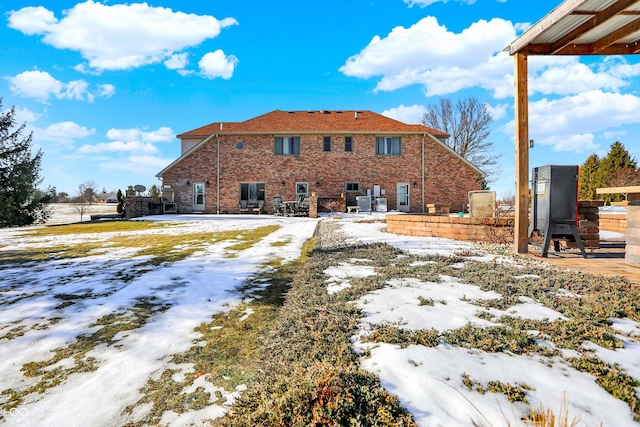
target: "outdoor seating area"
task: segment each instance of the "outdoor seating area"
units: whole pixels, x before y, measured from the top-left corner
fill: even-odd
[[[284,201],[279,197],[274,197],[274,216],[285,216],[289,217],[298,216],[309,216],[309,212],[310,200],[308,197],[297,199],[299,200]]]
[[[251,213],[256,214],[260,214],[264,212],[264,200],[259,200],[255,202],[250,202],[246,200],[241,200],[239,203],[239,214]]]

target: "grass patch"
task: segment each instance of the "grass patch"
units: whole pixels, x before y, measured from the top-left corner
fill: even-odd
[[[101,233],[107,233],[133,231],[138,231],[162,228],[176,227],[177,225],[173,223],[155,222],[149,221],[103,221],[99,222],[85,222],[72,224],[52,225],[40,228],[35,228],[24,232],[23,236],[36,236],[40,237],[69,235],[78,234]]]
[[[187,393],[181,392],[186,388],[199,376],[206,375],[206,380],[230,393],[239,385],[252,386],[263,367],[264,338],[273,327],[284,301],[284,296],[289,289],[296,274],[303,266],[313,248],[313,240],[304,243],[301,258],[280,266],[280,260],[273,260],[271,266],[265,266],[266,271],[257,274],[240,289],[246,295],[258,298],[226,312],[215,315],[210,323],[202,324],[195,329],[200,335],[192,347],[184,353],[172,356],[171,362],[175,364],[193,363],[194,375],[189,375],[182,379],[174,379],[175,369],[166,369],[159,380],[150,380],[141,391],[143,397],[135,404],[126,408],[125,413],[132,414],[136,406],[151,404],[151,410],[138,423],[144,425],[153,425],[158,423],[166,410],[178,413],[200,409],[204,395],[190,400]],[[218,397],[208,395],[205,400],[211,405]],[[264,287],[263,282],[268,282],[270,286]]]
[[[370,247],[350,248],[339,251],[313,251],[307,262],[291,272],[291,287],[283,301],[281,295],[266,289],[271,295],[255,301],[268,304],[270,297],[282,302],[273,325],[260,340],[261,368],[255,374],[254,381],[226,417],[213,421],[218,426],[275,425],[302,426],[317,425],[384,425],[395,426],[415,425],[407,411],[401,407],[397,399],[387,394],[375,376],[360,369],[357,356],[352,352],[349,339],[356,332],[361,313],[349,301],[385,284],[372,278],[353,280],[352,287],[340,293],[329,295],[324,284],[326,268],[354,258],[372,260],[372,264],[381,267],[399,253],[387,245],[375,245]]]
[[[108,252],[116,248],[131,248],[137,250],[134,256],[149,257],[147,261],[143,262],[136,267],[149,266],[157,266],[167,263],[180,261],[213,244],[224,241],[235,241],[227,249],[237,251],[248,249],[269,234],[277,230],[279,226],[273,225],[252,229],[215,232],[204,232],[167,234],[163,233],[143,234],[120,234],[104,240],[85,241],[81,243],[48,245],[44,247],[33,247],[23,250],[0,251],[0,264],[22,264],[47,260],[75,259]],[[26,234],[39,237],[97,233],[136,231],[154,229],[167,225],[162,223],[135,221],[84,223],[34,229]]]
[[[640,405],[638,404],[637,389],[640,385],[640,381],[631,377],[619,366],[606,363],[596,357],[581,357],[568,359],[572,366],[579,371],[589,373],[595,376],[598,384],[612,395],[617,398],[626,402],[634,415],[634,420],[640,422]]]
[[[107,315],[102,317],[92,324],[90,328],[99,327],[95,332],[78,336],[75,341],[66,346],[52,350],[53,356],[47,360],[27,363],[22,366],[21,371],[27,378],[37,378],[37,382],[21,390],[5,389],[0,394],[7,397],[1,408],[6,411],[20,406],[26,396],[32,393],[44,394],[48,389],[63,383],[71,374],[94,371],[98,366],[98,361],[86,354],[103,344],[112,345],[117,342],[116,335],[142,327],[155,314],[168,308],[152,298],[139,298],[133,306],[117,313]]]

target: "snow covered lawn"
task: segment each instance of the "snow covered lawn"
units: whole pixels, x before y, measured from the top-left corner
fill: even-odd
[[[190,385],[173,393],[198,401],[189,405],[199,409],[162,412],[160,425],[204,425],[225,413],[246,387],[240,383],[232,390],[211,382],[209,373],[196,371],[192,363],[177,363],[177,356],[204,345],[202,327],[216,315],[242,310],[242,322],[251,323],[257,314],[246,306],[251,298],[243,288],[252,278],[299,257],[303,243],[313,235],[318,219],[228,215],[212,216],[183,215],[144,218],[162,223],[129,230],[66,234],[33,234],[34,229],[0,229],[0,422],[12,426],[108,426],[140,423],[154,408],[148,397],[151,385],[168,375],[178,383],[188,376]],[[616,368],[637,398],[640,375],[639,312],[633,318],[610,316],[610,324],[596,331],[577,318],[581,305],[606,307],[607,298],[620,298],[611,289],[603,288],[610,296],[592,296],[594,286],[580,275],[547,274],[534,265],[485,252],[473,244],[442,239],[414,238],[385,233],[381,222],[359,221],[367,216],[355,215],[340,221],[325,219],[339,224],[349,243],[387,243],[405,252],[397,259],[389,259],[387,268],[374,267],[368,259],[343,260],[324,269],[326,294],[335,297],[380,274],[389,277],[384,286],[352,301],[365,314],[351,342],[363,368],[375,374],[389,393],[397,396],[420,426],[519,425],[519,420],[541,405],[559,415],[565,395],[569,419],[580,417],[580,426],[637,426],[630,405],[606,392],[591,372],[580,361],[601,361],[598,370]],[[566,324],[594,332],[593,339],[576,344],[570,339]],[[162,254],[152,248],[164,240],[173,246]],[[639,307],[633,301],[616,312],[627,313]],[[409,268],[394,267],[404,257],[411,257]],[[430,345],[417,343],[419,334],[432,337]],[[522,328],[530,338],[509,334]],[[553,327],[559,331],[557,338],[549,334]],[[488,332],[504,335],[485,337]]]

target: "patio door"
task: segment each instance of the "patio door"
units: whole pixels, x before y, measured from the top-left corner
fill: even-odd
[[[410,183],[397,183],[397,210],[401,212],[410,212],[410,193],[409,195]]]
[[[193,203],[192,210],[195,212],[203,212],[205,209],[205,183],[201,182],[194,182],[193,185]]]
[[[309,186],[308,182],[296,182],[296,199],[297,201],[305,199],[309,197]]]

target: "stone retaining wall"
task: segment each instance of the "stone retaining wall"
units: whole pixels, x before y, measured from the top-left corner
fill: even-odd
[[[627,217],[626,213],[599,213],[599,226],[601,230],[605,230],[625,234],[627,227]]]
[[[627,221],[626,238],[625,261],[631,264],[640,265],[640,202],[632,201],[627,205]]]
[[[438,216],[415,214],[386,214],[387,230],[392,233],[415,236],[426,237],[435,237],[478,242],[486,241],[487,237],[487,226],[498,227],[513,226],[514,222],[513,218],[482,219],[477,218],[450,216]]]

